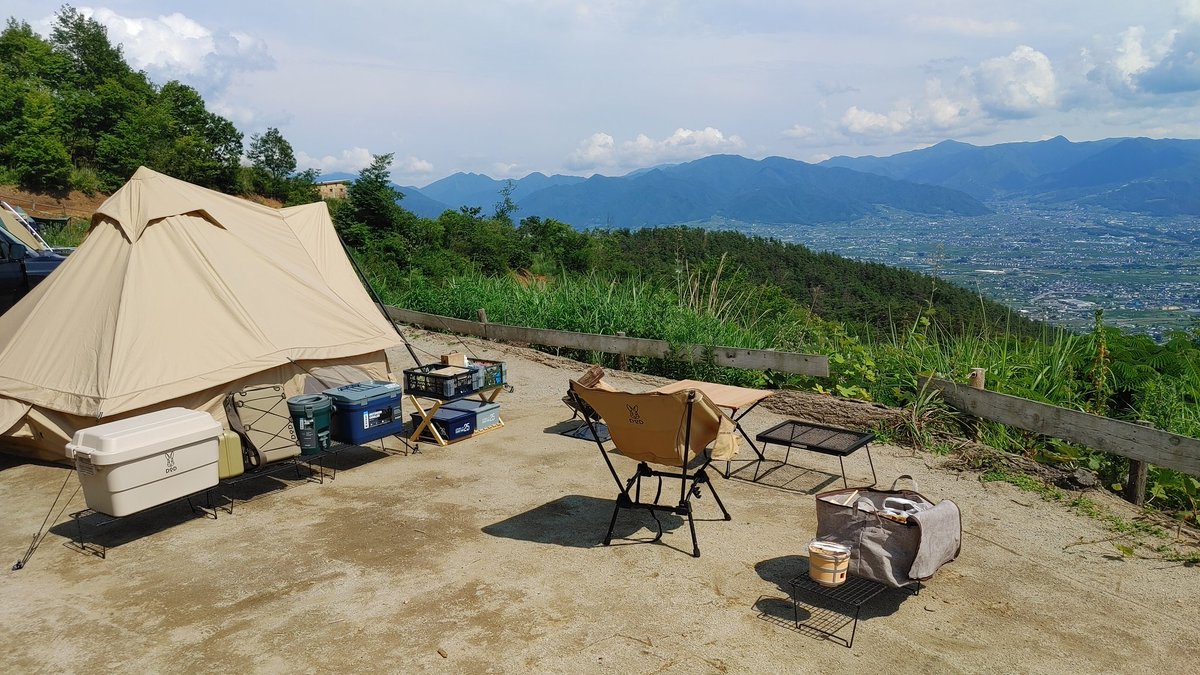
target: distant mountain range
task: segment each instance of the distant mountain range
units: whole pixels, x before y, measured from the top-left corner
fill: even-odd
[[[979,146],[949,140],[927,148],[885,157],[835,157],[816,165],[779,157],[754,160],[732,155],[715,155],[687,163],[643,169],[618,177],[531,174],[513,182],[512,199],[519,205],[518,217],[535,216],[554,218],[577,227],[631,228],[721,220],[771,224],[808,224],[851,221],[886,208],[918,214],[980,215],[990,212],[986,202],[1018,200],[1046,205],[1082,204],[1156,215],[1200,215],[1200,140],[1130,138],[1074,143],[1060,136],[1045,141]],[[400,204],[421,217],[433,217],[462,206],[479,207],[490,214],[507,182],[475,173],[457,173],[423,187],[396,186],[405,196]],[[354,178],[349,174],[328,174],[321,179]]]
[[[1044,141],[979,147],[949,140],[928,148],[886,157],[837,157],[824,161],[821,166],[849,168],[908,181],[957,189],[984,201],[1017,199],[1042,204],[1087,204],[1119,211],[1165,216],[1176,215],[1200,215],[1200,140],[1121,138],[1075,143],[1061,136]]]

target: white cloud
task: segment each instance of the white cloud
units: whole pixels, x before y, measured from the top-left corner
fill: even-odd
[[[313,168],[322,173],[342,172],[357,173],[371,164],[374,160],[374,154],[366,148],[354,147],[342,151],[338,156],[329,155],[314,157],[303,151],[296,151],[297,168],[301,170]],[[416,177],[427,176],[435,170],[432,162],[412,156],[402,158],[394,158],[389,168],[394,180],[408,180]]]
[[[517,173],[521,166],[517,163],[495,162],[492,166],[492,177],[517,177]]]
[[[372,163],[373,159],[372,153],[365,148],[355,147],[343,151],[337,156],[328,155],[321,157],[314,157],[303,151],[296,151],[295,154],[298,168],[302,170],[313,168],[317,169],[322,173],[328,173],[338,171],[357,173]]]
[[[913,118],[909,110],[902,108],[897,108],[887,115],[851,106],[843,115],[840,121],[840,125],[843,130],[851,134],[872,136],[896,134],[904,130]]]
[[[955,78],[947,83],[938,77],[926,79],[924,94],[915,103],[899,100],[887,114],[855,105],[848,108],[839,120],[839,128],[845,135],[865,141],[878,142],[902,135],[908,140],[977,134],[990,125],[989,121],[1032,117],[1058,108],[1058,79],[1048,57],[1029,46],[1019,46],[1006,56],[987,59],[974,66],[962,67]]]
[[[988,59],[965,75],[974,85],[974,92],[984,110],[999,118],[1031,117],[1041,111],[1054,108],[1057,103],[1057,84],[1054,71],[1046,55],[1028,46],[1020,46],[1007,56]]]
[[[1171,31],[1166,38],[1157,45],[1153,53],[1157,58],[1155,63],[1137,74],[1136,83],[1140,90],[1153,94],[1170,94],[1200,90],[1200,28],[1193,26],[1184,31]]]
[[[597,133],[584,140],[565,160],[565,165],[572,170],[585,170],[639,168],[669,162],[686,161],[717,153],[734,152],[745,146],[742,139],[737,136],[726,136],[718,129],[707,127],[701,130],[678,129],[670,136],[662,140],[656,140],[640,133],[635,139],[618,144],[610,134]]]
[[[1200,23],[1200,0],[1182,0],[1179,5],[1179,15],[1183,21],[1193,23]]]
[[[822,81],[815,82],[814,86],[818,92],[824,96],[828,96],[847,93],[857,93],[861,90],[857,87],[841,82]]]
[[[575,151],[568,156],[566,163],[568,167],[578,169],[585,169],[612,164],[617,154],[617,150],[614,138],[609,134],[598,132],[581,142]]]
[[[1168,30],[1156,39],[1148,38],[1146,29],[1142,26],[1132,26],[1121,32],[1112,45],[1101,45],[1087,53],[1094,60],[1086,72],[1087,80],[1102,87],[1115,96],[1138,101],[1152,95],[1158,100],[1161,96],[1200,91],[1200,0],[1190,0],[1179,5],[1181,27]],[[1190,104],[1190,99],[1180,104]]]
[[[394,160],[392,164],[393,172],[399,173],[407,176],[414,175],[424,175],[432,173],[434,169],[434,165],[429,161],[412,156]]]
[[[812,138],[815,134],[815,130],[813,128],[797,124],[782,132],[782,135],[787,138],[798,140],[804,140]]]
[[[121,46],[128,64],[136,70],[143,70],[158,84],[174,79],[195,87],[203,93],[210,94],[222,91],[236,73],[271,68],[274,64],[263,41],[247,34],[214,31],[178,12],[152,18],[123,16],[109,9],[81,7],[79,13],[94,19],[107,29],[110,41]]]
[[[910,17],[909,22],[914,28],[931,32],[939,32],[970,36],[988,36],[1012,33],[1021,29],[1021,25],[1015,21],[1011,20],[985,21],[968,17],[942,16],[929,16],[925,17]]]

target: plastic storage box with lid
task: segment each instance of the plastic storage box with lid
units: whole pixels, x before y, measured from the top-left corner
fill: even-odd
[[[357,445],[404,432],[405,421],[402,413],[402,387],[397,383],[373,380],[349,384],[323,391],[333,400],[332,438],[339,442]]]
[[[218,444],[224,428],[208,413],[179,408],[171,408],[78,430],[66,447],[66,456],[74,461],[88,508],[115,517],[121,517],[211,488],[218,483]]]
[[[475,413],[471,411],[459,410],[443,406],[433,414],[430,424],[435,427],[443,439],[447,441],[454,441],[470,435],[475,431],[474,421]],[[411,417],[414,431],[421,423],[422,417],[417,413],[412,413]],[[432,440],[432,435],[427,430],[422,433],[421,439]]]
[[[483,431],[500,423],[500,404],[495,402],[487,403],[477,400],[462,399],[445,403],[441,408],[473,413],[473,431]]]

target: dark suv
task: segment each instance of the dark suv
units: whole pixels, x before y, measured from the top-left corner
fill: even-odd
[[[67,258],[51,251],[33,251],[4,229],[0,227],[0,313],[5,312],[60,265]]]

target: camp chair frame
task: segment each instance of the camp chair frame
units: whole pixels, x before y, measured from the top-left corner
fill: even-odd
[[[658,532],[652,541],[657,542],[661,540],[664,533],[656,512],[665,512],[686,517],[693,546],[692,557],[700,557],[694,521],[692,499],[701,497],[700,485],[707,484],[725,520],[730,521],[731,517],[720,498],[707,471],[712,459],[708,453],[702,453],[703,459],[701,464],[689,471],[688,467],[699,455],[691,454],[692,414],[697,398],[697,391],[688,390],[684,417],[684,448],[681,466],[676,470],[664,470],[652,468],[647,461],[639,461],[634,474],[626,480],[622,480],[597,432],[598,414],[584,415],[584,419],[619,490],[613,512],[603,545],[610,546],[617,519],[622,509],[647,509],[655,521]],[[680,483],[679,502],[674,505],[658,503],[662,493],[662,478],[678,479]],[[659,478],[653,502],[642,501],[642,478]],[[576,383],[572,383],[568,394],[582,410],[593,410],[575,390]],[[619,451],[621,447],[614,441],[614,448]]]
[[[575,395],[569,388],[567,395],[563,396],[562,401],[572,412],[571,421],[578,417],[582,420],[575,430],[583,429],[588,419],[598,420],[599,416],[587,403]],[[593,364],[574,382],[586,388],[607,387],[602,382],[605,374],[602,366]],[[592,428],[593,434],[596,429]]]

